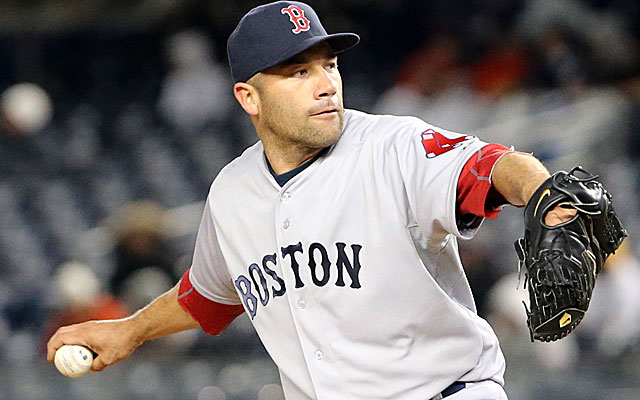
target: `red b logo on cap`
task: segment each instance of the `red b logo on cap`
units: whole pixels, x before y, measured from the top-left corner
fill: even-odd
[[[281,14],[288,14],[291,22],[293,23],[295,27],[292,31],[295,34],[297,34],[304,31],[308,31],[310,28],[310,21],[304,16],[304,12],[299,6],[291,5],[281,10]]]

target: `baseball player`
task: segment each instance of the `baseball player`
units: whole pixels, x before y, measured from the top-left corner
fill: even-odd
[[[356,45],[360,38],[354,33],[327,34],[313,9],[304,3],[283,1],[262,5],[245,14],[227,42],[236,100],[251,118],[260,140],[219,172],[211,187],[201,221],[191,267],[175,287],[125,320],[92,321],[61,328],[48,342],[48,360],[53,361],[55,350],[64,344],[82,344],[97,353],[92,369],[96,372],[127,357],[146,340],[197,327],[216,336],[245,311],[279,370],[286,399],[507,399],[502,387],[505,362],[492,327],[476,314],[473,298],[459,258],[457,239],[471,239],[484,218],[494,218],[505,203],[523,207],[550,174],[533,156],[436,127],[416,118],[369,114],[343,108],[342,85],[336,55]],[[577,210],[555,206],[545,215],[549,226],[570,220]]]

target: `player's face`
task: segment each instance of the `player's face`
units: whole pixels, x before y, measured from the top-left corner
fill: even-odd
[[[267,129],[280,139],[294,144],[312,148],[323,148],[334,144],[339,138],[342,131],[344,112],[342,98],[342,82],[337,66],[337,58],[327,43],[321,43],[260,74],[258,88],[260,95],[259,120],[262,127]]]

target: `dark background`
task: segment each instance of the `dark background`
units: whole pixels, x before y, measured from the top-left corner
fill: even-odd
[[[52,107],[51,120],[32,133],[14,124],[5,108],[0,133],[0,394],[7,399],[157,399],[279,399],[279,375],[244,317],[216,339],[195,331],[145,344],[131,358],[100,373],[73,380],[62,377],[44,359],[44,343],[59,324],[99,317],[110,318],[133,311],[172,285],[188,267],[203,201],[218,170],[257,139],[250,122],[233,100],[226,61],[226,39],[243,14],[261,1],[0,1],[0,92],[25,81],[44,89]],[[640,276],[637,247],[638,122],[640,118],[640,4],[630,0],[495,0],[455,1],[361,0],[345,2],[311,1],[329,32],[349,31],[359,33],[362,43],[339,58],[347,107],[372,112],[414,115],[443,128],[466,132],[537,155],[553,171],[580,164],[601,176],[631,234],[625,248],[601,277],[588,317],[571,337],[550,345],[529,343],[521,299],[527,292],[517,289],[517,263],[512,243],[522,230],[521,210],[508,207],[496,221],[486,221],[475,239],[460,246],[480,314],[489,320],[499,336],[507,359],[506,392],[514,399],[640,399],[638,344],[640,336],[640,302],[635,285]]]

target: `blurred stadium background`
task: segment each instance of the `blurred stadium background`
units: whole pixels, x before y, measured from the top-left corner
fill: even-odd
[[[144,344],[131,358],[103,372],[72,380],[61,376],[44,358],[45,341],[59,325],[94,318],[110,318],[128,314],[170,287],[188,267],[202,207],[210,184],[219,169],[257,139],[249,121],[233,100],[224,42],[242,15],[260,2],[204,0],[1,0],[0,11],[0,273],[0,399],[126,399],[273,400],[282,398],[277,371],[244,316],[218,338],[194,331]],[[522,231],[521,211],[508,207],[497,221],[487,221],[475,239],[462,245],[462,254],[481,314],[490,320],[500,338],[507,361],[507,392],[514,400],[579,399],[640,399],[640,306],[638,246],[638,150],[640,146],[640,3],[634,0],[312,0],[328,31],[355,31],[363,37],[360,45],[340,58],[347,107],[366,111],[415,115],[444,128],[472,133],[538,155],[551,170],[570,168],[578,163],[600,176],[614,196],[616,206],[631,235],[624,250],[613,258],[599,280],[588,316],[573,335],[555,344],[530,344],[527,331],[512,242]]]

